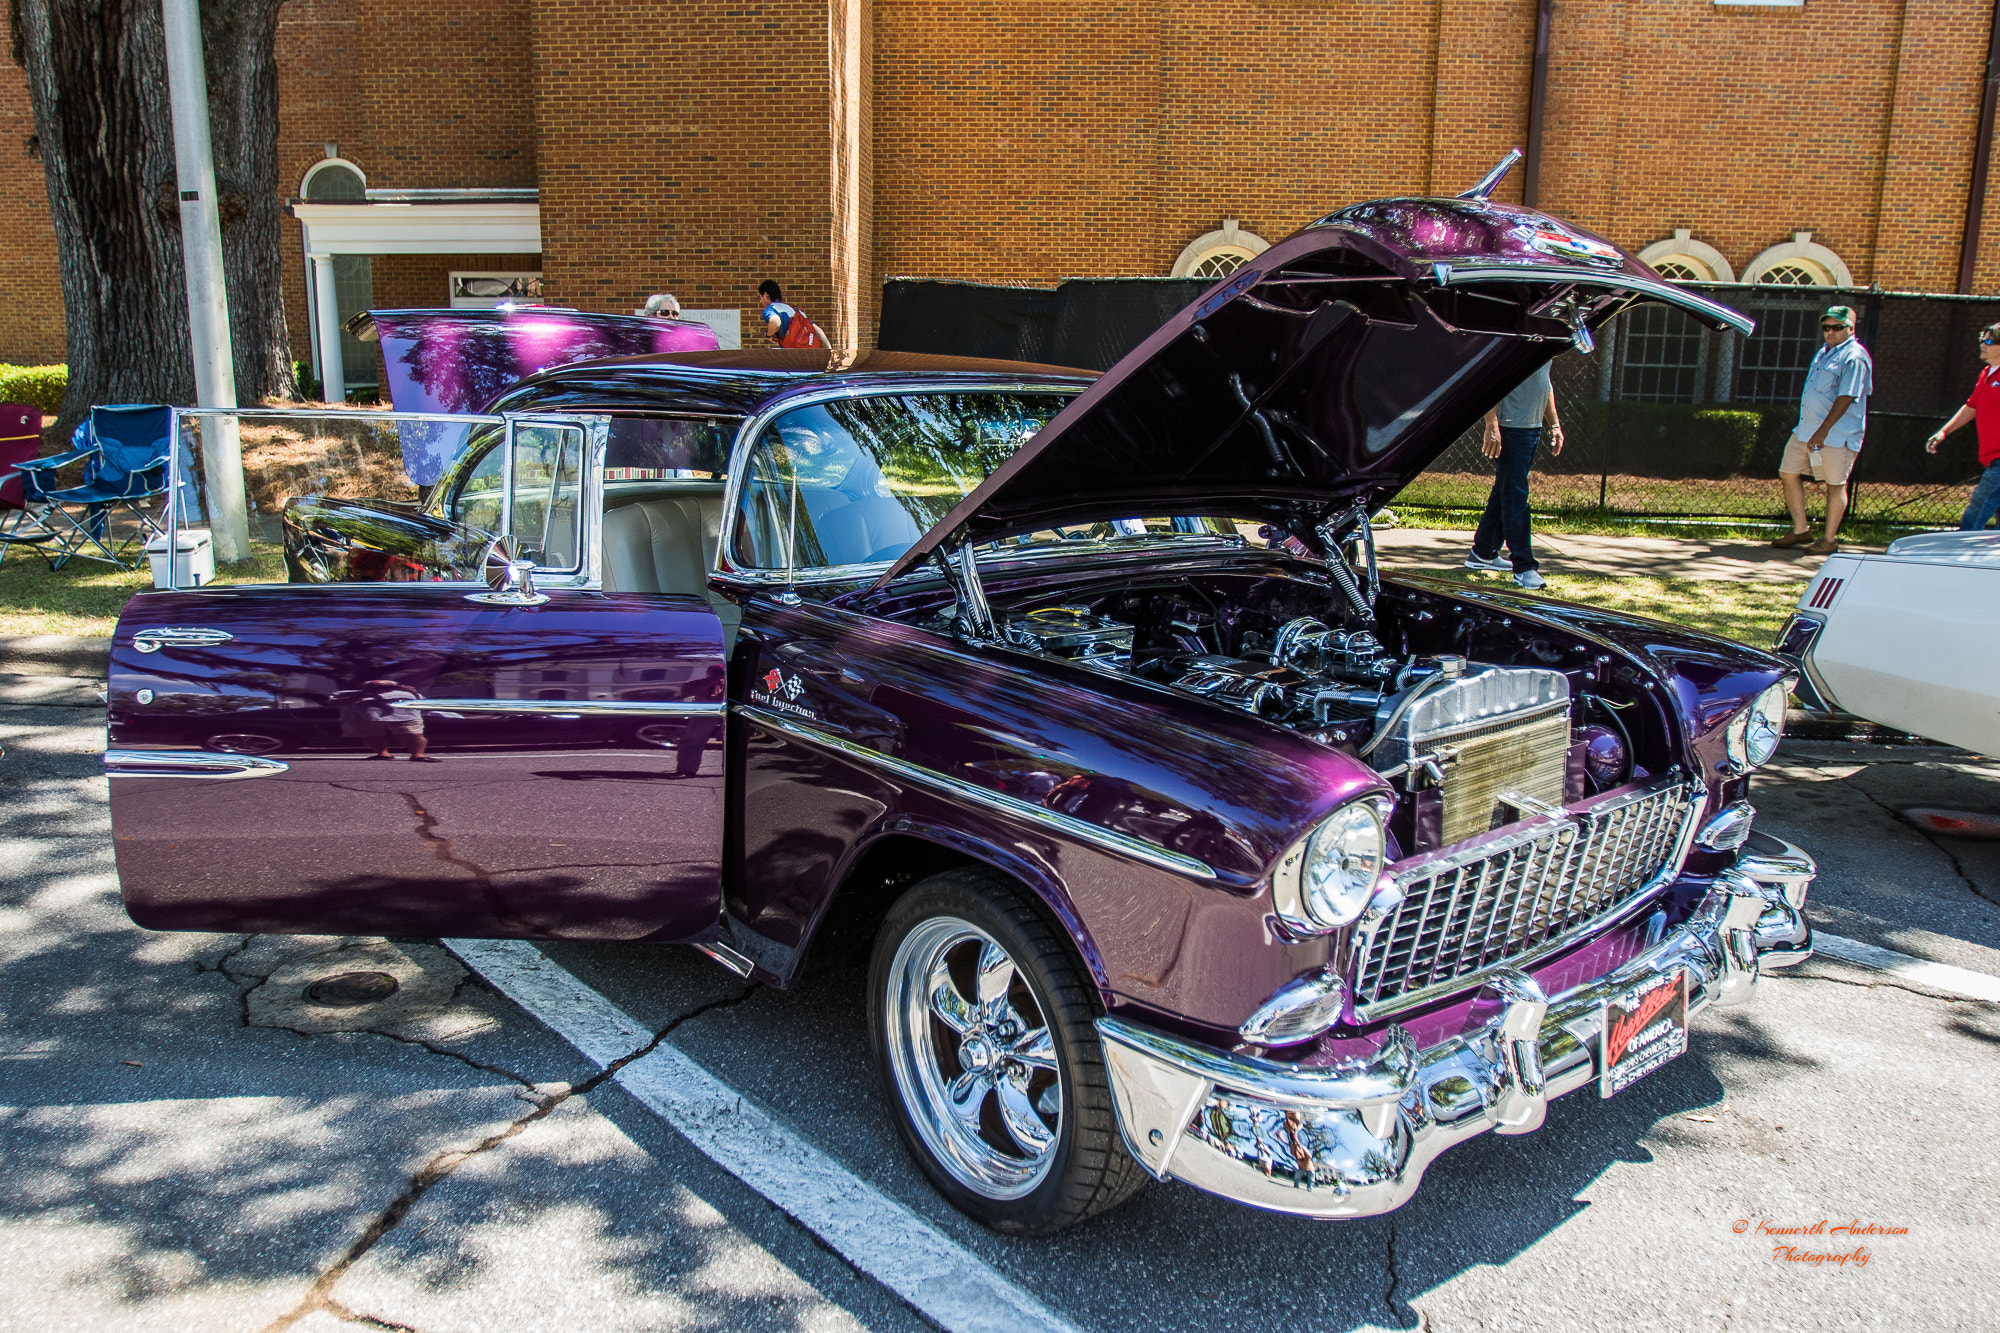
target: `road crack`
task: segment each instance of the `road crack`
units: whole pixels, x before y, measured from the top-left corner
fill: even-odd
[[[355,1324],[368,1329],[384,1330],[388,1333],[422,1333],[416,1326],[354,1310],[343,1303],[329,1298],[321,1308],[341,1321]]]
[[[1981,901],[1991,902],[1996,901],[1983,893],[1967,871],[1957,852],[1942,842],[1929,830],[1880,799],[1863,786],[1853,783],[1852,779],[1864,769],[1839,780],[1849,786],[1896,821],[1912,829],[1947,860],[1954,874],[1973,896]]]
[[[341,1256],[321,1272],[297,1307],[267,1324],[261,1333],[280,1333],[316,1311],[323,1310],[345,1319],[332,1296],[333,1287],[381,1240],[395,1229],[426,1194],[471,1160],[488,1153],[550,1115],[569,1100],[590,1093],[617,1075],[624,1067],[654,1052],[677,1028],[708,1013],[744,1003],[761,988],[753,982],[736,994],[698,1006],[667,1023],[642,1045],[606,1065],[604,1069],[580,1083],[532,1100],[533,1109],[466,1149],[441,1150],[412,1175],[402,1191],[375,1218]],[[403,1329],[403,1325],[377,1323],[380,1328]]]
[[[1415,1328],[1429,1333],[1430,1327],[1429,1316],[1407,1301],[1398,1299],[1402,1280],[1397,1245],[1397,1227],[1393,1215],[1388,1219],[1388,1235],[1385,1250],[1385,1262],[1388,1280],[1388,1285],[1383,1298],[1394,1327]]]
[[[1953,1004],[1985,1005],[1991,1002],[1960,995],[1924,989],[1919,985],[1907,984],[1894,979],[1864,980],[1827,975],[1823,973],[1800,974],[1781,972],[1776,974],[1790,980],[1819,981],[1867,989],[1884,988],[1897,989],[1920,997]],[[1845,962],[1829,955],[1834,961]],[[1847,964],[1859,968],[1861,964]]]
[[[418,1047],[434,1055],[458,1061],[475,1070],[493,1075],[521,1085],[533,1092],[536,1086],[532,1080],[505,1067],[480,1061],[463,1053],[424,1039],[401,1034],[385,1029],[372,1027],[360,1030],[361,1035],[371,1035]]]

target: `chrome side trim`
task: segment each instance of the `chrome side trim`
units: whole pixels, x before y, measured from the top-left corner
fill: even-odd
[[[209,417],[232,416],[239,418],[327,418],[338,413],[343,419],[442,422],[479,424],[500,424],[505,419],[499,415],[409,412],[389,410],[370,410],[358,411],[344,408],[300,409],[197,407],[179,407],[174,409],[176,417]]]
[[[738,704],[733,711],[756,725],[871,766],[916,784],[994,809],[1014,818],[1032,822],[1068,837],[1178,873],[1204,879],[1216,879],[1216,871],[1201,861],[1118,832],[864,747],[760,708]]]
[[[1615,288],[1637,292],[1682,309],[1717,325],[1725,325],[1747,335],[1755,333],[1756,321],[1731,308],[1659,279],[1647,278],[1616,270],[1525,263],[1509,264],[1487,262],[1476,264],[1435,265],[1435,272],[1441,286],[1486,281],[1570,282],[1596,287]]]
[[[416,710],[457,712],[591,716],[640,715],[651,716],[721,716],[727,711],[727,704],[719,702],[592,700],[535,700],[472,698],[434,698],[397,701],[396,707]]]
[[[203,627],[160,627],[136,632],[133,639],[135,651],[145,654],[155,653],[164,647],[208,647],[231,641],[234,636],[229,632]]]
[[[272,776],[289,770],[287,763],[257,756],[224,752],[107,750],[103,757],[107,777],[188,778],[210,780],[237,780]]]

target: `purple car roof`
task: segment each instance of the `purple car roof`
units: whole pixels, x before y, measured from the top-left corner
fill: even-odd
[[[525,379],[498,397],[489,410],[681,410],[747,416],[792,395],[807,396],[835,384],[853,390],[891,390],[919,379],[934,382],[942,378],[971,388],[1028,385],[1075,392],[1086,388],[1098,371],[1001,360],[873,350],[850,358],[821,349],[749,349],[620,357],[558,367]]]

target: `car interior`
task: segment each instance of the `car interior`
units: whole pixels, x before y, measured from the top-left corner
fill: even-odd
[[[714,564],[721,525],[724,481],[708,479],[606,481],[602,539],[602,587],[605,592],[702,594],[723,620],[726,644],[732,644],[741,615],[736,605],[708,588],[707,581]]]

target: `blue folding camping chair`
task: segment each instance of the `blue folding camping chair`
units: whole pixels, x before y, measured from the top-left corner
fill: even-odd
[[[60,549],[53,561],[55,569],[78,557],[132,568],[124,556],[135,544],[143,548],[146,539],[164,531],[162,506],[153,502],[166,494],[173,416],[171,407],[151,405],[107,405],[94,407],[72,437],[71,452],[19,464],[27,504],[50,530],[57,532]],[[84,480],[76,486],[56,487],[56,473],[73,464],[82,464]],[[121,511],[133,521],[121,540],[112,528]]]

